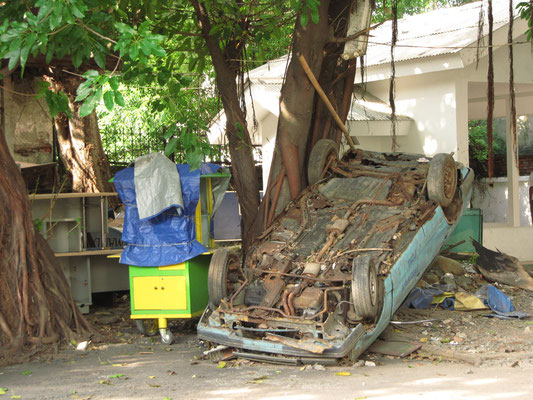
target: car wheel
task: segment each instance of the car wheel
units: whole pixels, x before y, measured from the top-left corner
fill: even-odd
[[[228,294],[228,270],[238,268],[240,267],[240,261],[239,257],[236,253],[232,252],[225,248],[218,248],[213,254],[210,262],[208,274],[208,288],[209,300],[212,305],[217,306],[220,304],[221,300],[225,298]]]
[[[157,319],[137,319],[135,320],[138,331],[142,334],[146,336],[154,336],[158,334],[158,323]]]
[[[369,319],[376,320],[381,311],[383,300],[383,286],[382,281],[378,276],[374,260],[369,256],[360,256],[353,259],[351,288],[352,292],[352,298],[356,314],[363,319]]]
[[[338,159],[337,145],[333,140],[327,139],[321,139],[316,142],[313,148],[310,155],[308,165],[308,180],[310,185],[314,184],[319,181],[331,155]]]
[[[457,169],[453,158],[450,154],[439,153],[432,158],[430,162],[427,178],[427,187],[429,199],[435,201],[442,207],[446,207],[451,204],[455,194],[457,186]]]

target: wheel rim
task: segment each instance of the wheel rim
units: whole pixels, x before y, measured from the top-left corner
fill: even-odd
[[[226,273],[225,280],[226,294],[231,293],[234,288],[233,285],[238,282],[238,275],[244,276],[241,269],[240,260],[236,257],[230,255],[228,258]],[[237,282],[230,279],[233,273],[237,273]]]
[[[444,192],[446,197],[449,198],[453,197],[455,190],[455,185],[456,175],[455,166],[450,164],[449,164],[445,166],[444,175]]]
[[[372,305],[373,306],[375,306],[378,302],[378,287],[377,276],[374,272],[374,268],[372,266],[371,271],[369,278],[369,293]]]

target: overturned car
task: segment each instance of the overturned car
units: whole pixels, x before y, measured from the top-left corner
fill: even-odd
[[[469,202],[474,171],[458,163],[448,154],[438,154],[430,160],[422,156],[402,153],[381,153],[359,150],[349,151],[338,161],[334,141],[320,140],[313,149],[308,174],[310,186],[278,216],[269,230],[256,240],[243,264],[236,254],[224,248],[217,249],[211,260],[208,283],[210,302],[198,325],[198,336],[218,349],[233,348],[232,355],[253,360],[292,363],[328,363],[347,356],[357,358],[379,335],[440,250]]]

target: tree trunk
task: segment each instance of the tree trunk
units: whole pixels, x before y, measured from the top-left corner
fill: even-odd
[[[271,217],[277,214],[307,186],[307,177],[304,171],[312,144],[319,138],[334,138],[340,144],[340,136],[330,114],[325,108],[297,59],[297,55],[303,55],[315,76],[319,77],[319,82],[342,118],[346,119],[351,98],[355,69],[353,63],[338,60],[344,46],[327,42],[332,33],[341,38],[346,35],[347,23],[353,0],[333,0],[320,2],[318,24],[311,23],[311,17],[304,28],[298,19],[295,28],[295,39],[292,57],[281,93],[280,102],[280,112],[275,149],[267,190],[267,195],[264,200],[255,227],[259,231],[271,222]]]
[[[30,204],[23,179],[9,151],[3,132],[0,127],[0,215],[0,365],[22,361],[32,354],[45,348],[56,347],[62,340],[73,338],[76,333],[80,335],[87,333],[90,329],[77,307],[72,297],[69,285],[60,266],[47,243],[41,235],[35,231],[31,214]]]
[[[108,181],[111,177],[109,163],[103,149],[97,121],[97,117],[95,112],[86,117],[80,117],[78,112],[81,104],[74,101],[78,86],[81,82],[80,78],[69,74],[59,73],[52,78],[48,78],[55,90],[62,91],[68,96],[72,118],[67,118],[65,114],[61,113],[54,119],[61,157],[65,167],[72,177],[72,192],[110,192],[114,191],[113,185]]]
[[[238,59],[242,58],[241,51],[236,43],[226,45],[226,53],[222,53],[218,40],[210,35],[211,27],[209,16],[204,5],[197,0],[193,0],[192,3],[200,25],[202,33],[211,56],[216,73],[216,81],[221,97],[227,120],[226,125],[226,135],[228,139],[230,154],[232,162],[232,176],[241,209],[242,220],[241,225],[243,249],[245,253],[254,238],[253,223],[259,207],[259,181],[256,171],[252,144],[246,121],[246,116],[239,103],[239,90],[237,86],[237,73],[240,65]]]

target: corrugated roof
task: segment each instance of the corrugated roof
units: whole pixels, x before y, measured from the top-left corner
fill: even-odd
[[[390,106],[371,94],[362,90],[361,86],[356,86],[354,89],[354,96],[351,107],[347,117],[347,121],[391,121],[392,110]],[[266,81],[262,80],[256,80],[253,84],[260,86],[273,95],[279,97],[282,84],[279,82]],[[397,121],[413,121],[410,117],[397,114]]]
[[[354,89],[354,98],[348,115],[347,120],[352,121],[386,121],[390,122],[392,117],[392,110],[390,106],[368,92],[364,92],[360,86],[356,86]],[[396,114],[396,121],[412,121],[412,118],[404,115],[400,115]]]
[[[488,35],[488,0],[470,3],[462,6],[439,9],[421,14],[406,17],[398,20],[398,38],[395,50],[395,61],[399,61],[445,54],[455,53],[467,46],[477,43],[479,14],[482,7],[484,12],[484,35]],[[387,63],[391,62],[390,47],[392,32],[392,21],[388,21],[371,32],[365,62],[367,66]],[[493,27],[494,31],[508,23],[509,19],[508,10],[509,0],[493,0]],[[518,13],[515,9],[514,17],[518,18]],[[519,3],[514,0],[515,5]]]

